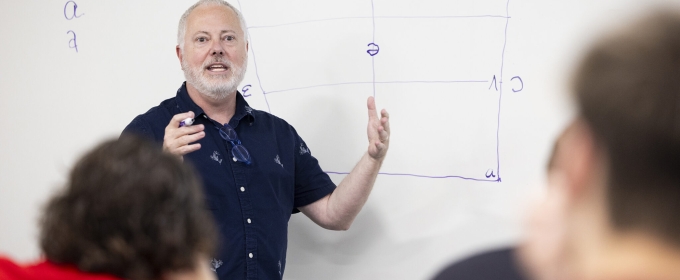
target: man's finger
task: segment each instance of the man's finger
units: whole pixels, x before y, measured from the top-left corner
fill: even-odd
[[[166,130],[164,140],[164,142],[167,142],[167,145],[174,146],[180,146],[182,145],[173,144],[180,138],[186,135],[194,134],[200,132],[204,130],[204,125],[200,124],[198,125],[179,127],[175,128],[171,128],[171,123]]]
[[[372,120],[377,118],[377,114],[374,97],[369,97],[367,101],[367,106],[368,110],[369,120]]]
[[[198,133],[199,132],[204,131],[204,125],[200,124],[198,125],[186,126],[176,129],[178,138],[180,136],[181,136]]]
[[[201,144],[199,143],[195,143],[197,144],[187,145],[183,146],[177,149],[178,154],[182,156],[200,149],[201,148]]]
[[[378,130],[381,143],[382,142],[388,141],[389,137],[389,133],[382,127],[381,126]]]
[[[376,141],[375,146],[377,150],[378,154],[381,154],[382,152],[386,147],[386,145],[379,141]]]
[[[198,133],[184,135],[177,139],[178,145],[178,147],[181,147],[197,141],[205,137],[205,132],[201,131],[197,132]]]
[[[390,133],[390,131],[389,114],[384,108],[381,112],[382,117],[381,120],[381,124],[388,133]]]
[[[188,118],[194,118],[194,114],[192,111],[188,111],[188,112],[177,114],[173,116],[168,125],[167,128],[178,128],[181,121]]]

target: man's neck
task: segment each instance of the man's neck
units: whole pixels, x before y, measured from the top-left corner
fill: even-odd
[[[189,96],[198,106],[202,108],[205,114],[212,119],[222,124],[228,123],[235,113],[236,105],[236,92],[233,93],[221,100],[214,100],[201,93],[195,88],[188,83],[186,85]]]
[[[590,248],[580,252],[588,252],[588,256],[581,256],[573,268],[575,273],[576,279],[603,280],[613,279],[622,280],[663,280],[680,279],[680,248],[659,239],[647,233],[633,232],[612,232],[604,238],[600,238],[601,242],[596,248]]]

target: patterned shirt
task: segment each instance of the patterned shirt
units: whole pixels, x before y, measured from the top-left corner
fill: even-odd
[[[228,123],[236,131],[238,138],[251,156],[250,165],[236,160],[232,155],[233,144],[220,136],[219,129],[222,125],[208,117],[204,112],[189,96],[185,84],[178,89],[176,97],[165,100],[161,104],[138,116],[124,129],[123,133],[133,133],[151,138],[159,143],[163,142],[165,128],[175,114],[191,111],[195,113],[195,125],[204,124],[206,136],[197,142],[201,144],[200,149],[184,156],[185,161],[194,165],[203,182],[207,205],[214,217],[220,232],[220,246],[218,255],[212,260],[213,269],[220,279],[282,279],[286,263],[287,233],[288,222],[292,213],[298,212],[297,208],[310,204],[333,192],[336,186],[322,170],[305,143],[292,126],[283,120],[266,112],[252,109],[241,94],[237,93],[235,114]]]

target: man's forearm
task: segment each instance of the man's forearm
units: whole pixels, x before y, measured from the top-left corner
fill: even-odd
[[[369,143],[367,151],[349,174],[343,179],[334,192],[311,204],[299,208],[299,210],[309,217],[317,224],[327,229],[340,230],[348,230],[355,218],[366,202],[372,189],[381,166],[388,150],[390,129],[388,112],[383,109],[379,117],[376,110],[374,98],[370,96],[367,101],[367,106],[369,118],[367,132]]]
[[[340,230],[347,230],[350,226],[366,202],[373,187],[382,163],[382,159],[378,160],[374,159],[365,153],[353,169],[340,183],[335,191],[328,197],[327,211],[327,215],[332,228]]]

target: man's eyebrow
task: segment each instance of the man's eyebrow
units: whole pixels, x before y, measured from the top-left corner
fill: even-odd
[[[236,31],[229,29],[227,30],[222,30],[221,29],[220,34],[231,33],[236,33]],[[211,34],[207,31],[204,31],[200,30],[196,32],[195,32],[194,36],[200,34],[204,34],[209,35]]]

